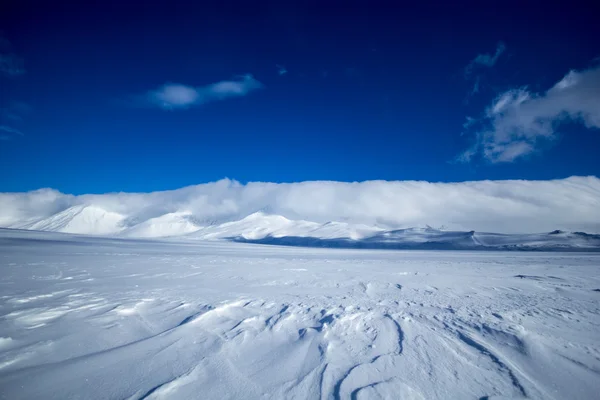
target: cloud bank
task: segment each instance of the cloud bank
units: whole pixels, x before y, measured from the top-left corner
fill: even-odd
[[[353,183],[319,181],[284,184],[253,182],[244,185],[227,179],[216,182],[169,191],[147,193],[117,193],[74,196],[47,189],[24,193],[0,193],[0,227],[13,227],[40,220],[75,206],[93,206],[110,213],[122,215],[126,224],[132,225],[170,213],[185,213],[202,225],[238,220],[258,211],[280,215],[293,220],[302,219],[321,223],[332,221],[374,225],[389,229],[429,225],[436,227],[444,225],[454,229],[512,233],[545,232],[557,229],[595,233],[600,231],[600,179],[593,177],[572,177],[567,179],[546,181],[511,180],[505,181],[481,181],[454,183],[434,183],[419,181],[372,181]]]
[[[479,154],[492,163],[510,162],[536,151],[541,143],[555,139],[560,132],[561,123],[568,121],[581,123],[587,128],[600,128],[600,65],[581,71],[572,70],[546,92],[536,93],[524,88],[511,89],[501,94],[487,107],[483,115],[475,123],[471,118],[469,126],[476,127],[476,143],[459,157],[460,161],[470,161],[474,155]]]
[[[247,74],[236,80],[227,80],[200,87],[194,87],[186,85],[173,83],[168,83],[156,90],[148,92],[143,100],[148,104],[169,110],[176,109],[184,109],[194,106],[235,97],[242,97],[264,86],[251,75]]]

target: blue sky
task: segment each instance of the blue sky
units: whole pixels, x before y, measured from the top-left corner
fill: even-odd
[[[600,175],[600,64],[600,27],[588,2],[552,8],[542,2],[503,2],[484,7],[471,3],[430,3],[421,6],[371,2],[219,2],[220,6],[173,1],[142,6],[109,1],[93,7],[83,4],[15,1],[0,5],[0,139],[0,191],[24,191],[47,187],[74,194],[172,189],[227,177],[241,181],[394,180],[457,181],[491,179],[552,179],[578,175]]]

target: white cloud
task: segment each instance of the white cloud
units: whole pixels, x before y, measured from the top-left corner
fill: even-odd
[[[497,62],[500,57],[504,52],[506,50],[506,46],[502,41],[497,44],[496,50],[494,54],[479,54],[469,63],[465,69],[465,76],[468,78],[476,67],[493,67]]]
[[[4,125],[0,125],[0,140],[6,141],[10,140],[15,136],[24,136],[22,132],[20,130]]]
[[[166,84],[157,91],[151,93],[151,99],[155,100],[157,104],[165,108],[173,108],[186,107],[195,103],[198,99],[199,95],[196,89],[188,86],[177,84]]]
[[[30,106],[22,102],[12,101],[5,107],[0,108],[0,121],[6,121],[11,123],[18,122],[22,121],[24,115],[28,114],[31,110]]]
[[[21,75],[25,73],[24,65],[22,58],[11,52],[11,43],[0,35],[0,76],[11,78]],[[4,107],[5,99],[0,98],[0,126],[0,141],[6,141],[10,140],[16,135],[23,136],[21,131],[8,125],[21,119],[18,112],[20,108],[18,103],[11,103],[8,107]]]
[[[284,75],[288,72],[286,68],[284,66],[277,64],[276,66],[279,76]]]
[[[339,221],[354,223],[377,224],[383,227],[394,228],[429,225],[450,227],[467,230],[506,232],[543,232],[558,229],[600,232],[600,179],[593,177],[572,177],[567,179],[547,181],[483,181],[452,183],[434,183],[418,181],[372,181],[357,183],[329,182],[308,182],[281,184],[255,182],[244,185],[228,180],[188,187],[172,191],[147,193],[120,193],[74,196],[47,189],[25,193],[0,193],[0,226],[6,227],[48,217],[75,205],[92,205],[108,212],[123,215],[126,221],[140,222],[169,213],[177,212],[190,213],[195,219],[206,223],[237,220],[262,209],[292,219],[303,219],[316,222]]]
[[[18,102],[11,102],[6,108],[0,108],[0,140],[4,141],[8,141],[12,139],[16,136],[24,136],[24,134],[12,125],[17,124],[23,120],[22,115],[28,112],[29,108],[26,104]]]
[[[25,73],[25,70],[23,66],[23,60],[15,54],[9,53],[0,54],[0,72],[4,75],[9,77],[13,77],[21,75]]]
[[[481,72],[477,73],[475,71],[482,68],[489,68],[493,67],[504,52],[506,48],[505,44],[502,42],[498,42],[495,53],[493,54],[479,54],[464,68],[464,76],[466,80],[474,79],[473,87],[469,91],[464,103],[468,103],[470,98],[474,96],[480,92],[483,86],[482,82],[483,82],[482,78],[483,74]]]
[[[227,99],[227,98],[244,96],[252,91],[264,87],[261,83],[248,74],[243,76],[236,80],[223,81],[200,87],[194,87],[181,84],[169,83],[164,85],[157,90],[149,92],[145,97],[145,101],[152,105],[160,107],[164,109],[184,109],[195,105],[199,105],[214,101]]]
[[[23,68],[23,59],[14,54],[10,53],[0,54],[0,72],[6,76],[10,77],[22,75],[25,73],[25,68]]]
[[[600,128],[600,65],[581,71],[571,71],[545,93],[534,93],[525,88],[513,89],[499,95],[486,109],[484,115],[477,121],[476,144],[457,158],[463,161],[468,161],[476,154],[481,154],[490,162],[511,162],[537,150],[541,142],[556,139],[562,122],[571,121],[582,123],[587,128]]]
[[[481,77],[479,76],[477,76],[473,85],[473,87],[468,95],[468,97],[474,96],[476,94],[480,92],[481,81]]]
[[[0,131],[6,132],[6,133],[18,135],[23,136],[23,133],[17,129],[8,126],[2,125],[0,125]]]

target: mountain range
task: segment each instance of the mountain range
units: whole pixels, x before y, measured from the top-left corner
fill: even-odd
[[[507,234],[441,229],[436,229],[429,226],[398,228],[333,221],[322,223],[304,220],[294,220],[262,210],[238,219],[224,221],[200,219],[190,212],[168,212],[161,215],[144,218],[140,215],[125,215],[93,205],[75,205],[44,218],[26,220],[10,224],[5,228],[103,236],[137,238],[160,238],[175,237],[185,240],[226,240],[251,243],[299,246],[346,248],[401,249],[505,250],[600,251],[600,235],[577,232],[556,231],[530,234]]]

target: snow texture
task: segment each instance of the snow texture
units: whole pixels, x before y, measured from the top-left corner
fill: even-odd
[[[591,399],[600,392],[600,272],[600,255],[594,253],[386,251],[300,248],[189,239],[128,239],[0,229],[0,398],[13,399],[366,399],[389,398],[416,399]],[[83,217],[102,215],[109,225],[118,219],[92,210]],[[277,217],[269,221],[285,230],[286,222]],[[178,214],[172,218],[185,226],[188,217]]]

